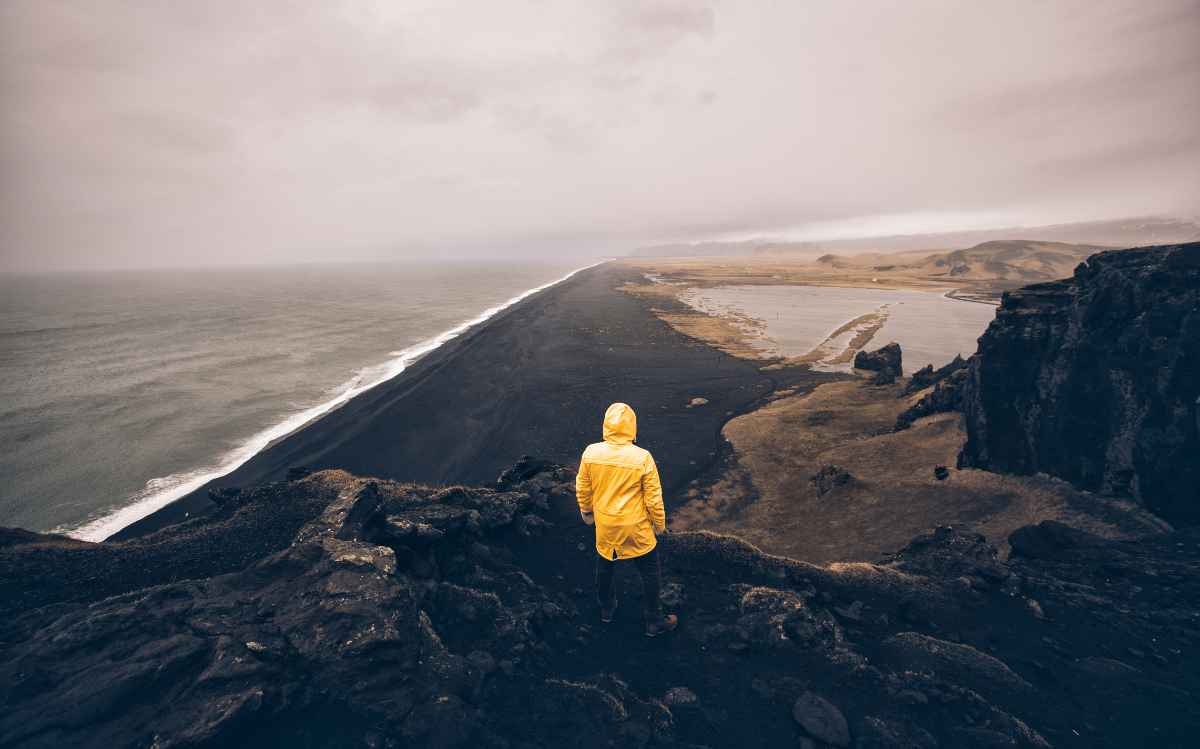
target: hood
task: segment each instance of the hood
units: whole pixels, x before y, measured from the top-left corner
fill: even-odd
[[[606,410],[603,423],[603,437],[605,442],[616,444],[626,444],[635,440],[637,430],[635,413],[631,407],[623,403],[614,403]]]

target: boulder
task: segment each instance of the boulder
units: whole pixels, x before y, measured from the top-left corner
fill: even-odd
[[[915,632],[904,632],[888,638],[882,644],[883,650],[890,660],[903,668],[931,672],[943,678],[951,679],[983,694],[1008,696],[1025,694],[1033,690],[1032,685],[1013,671],[1004,662],[969,645],[951,642]]]
[[[996,548],[988,543],[983,535],[962,530],[951,526],[940,526],[931,531],[916,537],[894,555],[896,566],[905,571],[948,578],[976,578],[987,583],[998,583],[1009,577],[1009,571],[1000,559]]]
[[[795,702],[792,710],[793,718],[809,735],[818,740],[835,747],[848,747],[851,740],[846,719],[838,708],[823,697],[813,692],[805,692]]]
[[[503,471],[497,479],[496,484],[498,488],[507,489],[522,484],[540,474],[557,469],[559,466],[549,461],[538,459],[528,455],[522,455],[517,463]]]
[[[902,375],[902,353],[900,345],[896,342],[892,342],[870,353],[864,350],[859,351],[854,357],[853,368],[877,373],[873,379],[874,384],[890,384]]]
[[[1061,522],[1052,520],[1047,520],[1040,523],[1019,528],[1009,535],[1009,543],[1012,556],[1034,559],[1046,559],[1050,560],[1063,558],[1072,550],[1083,548],[1104,546],[1103,540],[1087,532],[1068,526]]]

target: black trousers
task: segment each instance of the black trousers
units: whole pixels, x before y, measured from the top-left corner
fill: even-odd
[[[653,622],[662,618],[662,611],[660,599],[661,575],[660,564],[657,547],[644,555],[624,560],[619,559],[609,560],[597,554],[596,561],[596,577],[597,595],[601,606],[609,608],[615,605],[614,578],[618,565],[632,563],[641,578],[643,593],[643,613],[647,622]]]

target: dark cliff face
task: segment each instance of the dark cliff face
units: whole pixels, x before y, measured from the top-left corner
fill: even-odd
[[[1076,269],[1073,278],[1031,286],[1005,294],[995,319],[981,338],[962,393],[968,438],[959,459],[961,465],[1015,473],[1049,473],[1097,493],[1133,497],[1170,521],[1189,524],[1200,522],[1200,440],[1197,435],[1197,399],[1200,395],[1200,243],[1098,253]]]

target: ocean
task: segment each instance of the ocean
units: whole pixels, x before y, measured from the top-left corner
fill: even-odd
[[[434,262],[418,264],[342,264],[230,269],[0,275],[0,504],[0,525],[66,533],[89,541],[101,539],[245,461],[268,444],[368,388],[398,374],[417,357],[532,290],[557,281],[585,263],[559,262]]]

